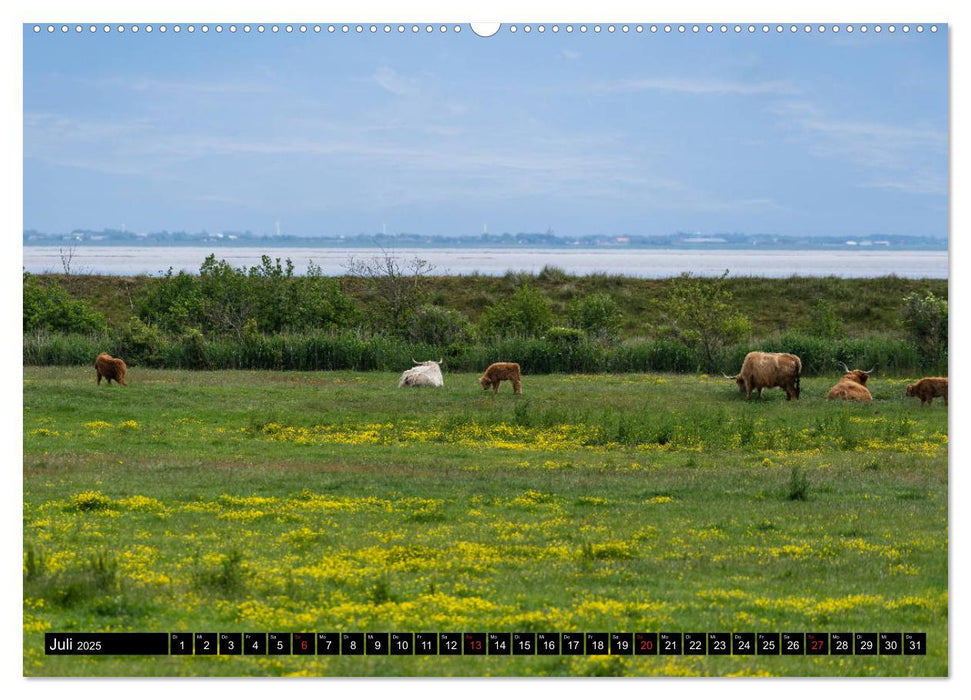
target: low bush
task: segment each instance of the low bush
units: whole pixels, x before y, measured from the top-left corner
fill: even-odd
[[[903,299],[902,319],[909,338],[930,362],[947,364],[948,333],[948,303],[946,299],[940,298],[928,291],[924,296],[914,291]]]
[[[147,324],[137,317],[132,317],[126,325],[117,333],[114,345],[117,349],[115,356],[120,357],[128,364],[133,366],[142,365],[154,367],[164,366],[163,356],[168,353],[163,352],[163,346],[170,345],[173,341],[167,338],[160,328]]]
[[[468,319],[460,312],[434,305],[427,304],[420,307],[415,313],[409,331],[408,336],[411,341],[433,345],[443,346],[459,343],[467,343],[474,337],[473,328]]]
[[[623,324],[623,316],[614,300],[609,294],[598,292],[573,299],[569,311],[570,322],[573,327],[581,330],[590,337],[606,343],[616,340]]]
[[[552,323],[552,313],[549,300],[528,283],[523,283],[510,298],[497,303],[485,309],[479,321],[483,334],[499,337],[511,337],[536,338],[542,336]]]

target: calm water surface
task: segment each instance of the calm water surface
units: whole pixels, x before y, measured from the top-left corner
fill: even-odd
[[[760,276],[773,277],[802,276],[877,277],[891,274],[908,278],[948,278],[948,251],[896,251],[859,248],[838,251],[664,250],[529,249],[509,251],[498,249],[399,249],[391,253],[405,264],[417,256],[434,265],[434,274],[465,274],[502,275],[510,270],[537,273],[546,265],[556,266],[575,276],[599,273],[650,278],[670,277],[686,272],[702,276],[719,275],[728,268],[731,276]],[[344,274],[351,258],[370,258],[382,253],[373,249],[311,248],[105,247],[75,247],[70,264],[72,272],[84,274],[123,275],[158,274],[171,267],[176,271],[197,272],[205,257],[212,253],[236,267],[257,265],[262,254],[293,261],[297,273],[304,274],[311,259],[328,276]],[[62,272],[64,268],[59,247],[23,247],[23,267],[30,273]]]

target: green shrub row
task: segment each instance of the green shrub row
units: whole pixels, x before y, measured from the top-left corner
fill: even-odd
[[[411,361],[444,358],[446,370],[477,373],[494,361],[517,361],[526,374],[570,373],[700,372],[708,365],[702,351],[671,339],[634,340],[608,345],[592,339],[555,334],[547,338],[498,338],[475,343],[434,346],[393,337],[348,331],[272,334],[248,334],[240,340],[225,338],[207,339],[195,331],[174,338],[160,333],[138,335],[129,331],[97,334],[27,333],[22,340],[24,365],[92,365],[96,355],[103,351],[124,359],[131,366],[179,369],[222,369],[400,371],[411,366]],[[897,374],[947,374],[947,357],[932,362],[915,344],[887,336],[872,336],[861,339],[830,339],[790,333],[753,344],[738,344],[721,352],[717,364],[726,373],[735,374],[748,350],[791,351],[802,358],[804,376],[834,374],[842,361],[849,366]]]
[[[805,375],[830,374],[844,364],[892,372],[947,371],[947,301],[929,292],[913,292],[900,300],[903,334],[896,327],[849,335],[829,299],[819,298],[797,326],[783,327],[770,338],[765,330],[757,335],[733,298],[727,271],[717,278],[699,278],[685,273],[670,280],[665,294],[657,296],[655,313],[645,315],[644,337],[619,339],[623,316],[616,299],[607,291],[573,296],[566,319],[553,317],[550,299],[527,280],[500,301],[485,305],[476,323],[441,300],[429,304],[424,288],[427,263],[417,258],[407,272],[392,256],[361,260],[354,269],[369,302],[357,310],[336,279],[324,278],[315,266],[302,278],[294,276],[292,262],[263,256],[261,266],[236,268],[210,254],[196,275],[169,272],[131,299],[133,315],[112,325],[54,281],[47,285],[24,273],[24,362],[82,364],[103,348],[133,365],[196,369],[397,370],[410,365],[411,359],[445,357],[453,370],[476,371],[497,360],[517,360],[527,373],[648,371],[734,373],[749,349],[782,350],[800,355]]]
[[[91,333],[106,329],[107,325],[103,315],[91,309],[85,302],[75,299],[64,288],[57,284],[46,286],[39,284],[35,276],[24,272],[23,277],[23,332],[44,329],[65,332],[87,332]]]

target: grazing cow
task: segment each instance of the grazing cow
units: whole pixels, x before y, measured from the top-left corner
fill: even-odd
[[[517,363],[509,362],[496,362],[489,366],[479,380],[482,387],[486,390],[491,386],[496,394],[498,393],[500,382],[504,380],[511,381],[515,394],[521,394],[521,374],[520,367]]]
[[[942,396],[945,407],[948,405],[948,377],[925,377],[906,387],[906,396],[911,397],[919,397],[921,401],[921,405],[931,405],[934,397]]]
[[[755,389],[761,399],[763,388],[781,387],[786,393],[786,400],[799,399],[800,394],[801,360],[795,354],[754,351],[746,354],[740,372],[733,377],[723,374],[726,378],[735,380],[740,392],[746,393],[746,399],[750,399]]]
[[[415,366],[403,372],[398,383],[399,388],[408,386],[415,387],[443,387],[443,379],[440,367],[443,357],[438,362],[432,361],[419,362],[413,359],[411,360]]]
[[[113,379],[119,384],[123,386],[127,386],[125,379],[127,368],[125,362],[121,359],[115,358],[106,353],[100,353],[95,360],[95,365],[97,376],[97,382],[99,386],[103,377],[107,380],[109,385]]]
[[[849,400],[867,402],[872,401],[872,395],[865,385],[875,367],[868,371],[856,370],[849,370],[846,364],[841,362],[842,367],[845,373],[840,380],[827,394],[827,400]]]

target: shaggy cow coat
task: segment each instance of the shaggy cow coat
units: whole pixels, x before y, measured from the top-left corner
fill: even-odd
[[[479,379],[481,386],[486,390],[491,386],[497,395],[500,382],[504,380],[508,380],[512,383],[515,394],[521,394],[521,374],[520,367],[517,363],[507,362],[497,362],[489,366],[483,375]]]
[[[864,402],[868,402],[872,401],[872,395],[865,385],[869,377],[869,373],[861,370],[852,370],[842,376],[840,380],[827,394],[827,399],[832,400],[851,400]]]
[[[431,361],[426,361],[421,363],[416,362],[416,366],[403,372],[400,378],[398,388],[409,386],[414,387],[430,386],[429,387],[443,387],[443,379],[439,364],[439,362]]]
[[[111,356],[106,353],[100,353],[95,360],[95,364],[98,386],[103,378],[107,379],[109,385],[113,379],[119,384],[125,386],[127,385],[125,378],[127,371],[126,363],[122,360]]]
[[[787,401],[800,396],[801,360],[795,354],[754,351],[746,354],[740,372],[734,377],[740,392],[746,393],[746,399],[751,398],[752,392],[756,390],[760,399],[764,388],[780,387],[785,391]]]
[[[906,396],[911,397],[918,397],[921,401],[921,405],[931,405],[934,397],[943,397],[944,406],[948,405],[948,377],[925,377],[906,387]]]

